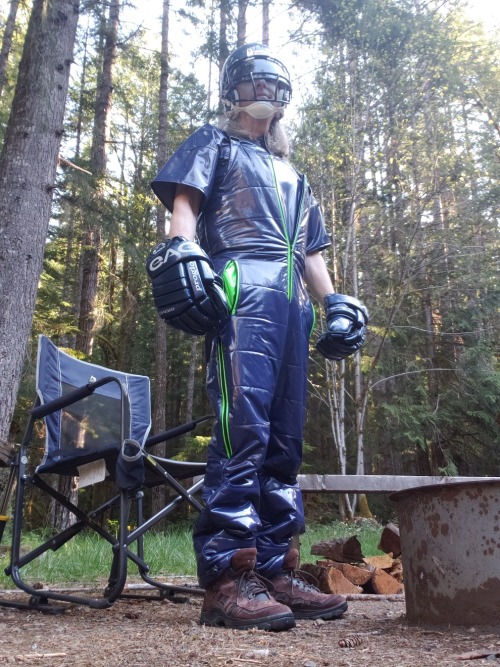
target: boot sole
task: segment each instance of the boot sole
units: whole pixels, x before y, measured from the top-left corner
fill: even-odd
[[[315,620],[319,619],[326,620],[332,620],[336,619],[340,617],[344,614],[348,607],[347,601],[335,607],[327,610],[296,611],[293,612],[296,619],[309,620]]]
[[[267,631],[283,631],[295,627],[295,616],[289,613],[252,621],[235,619],[227,616],[219,612],[205,612],[200,615],[200,624],[213,627],[223,627],[233,629],[238,629],[243,630],[255,628]]]

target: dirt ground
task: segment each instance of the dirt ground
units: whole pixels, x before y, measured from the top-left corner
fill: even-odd
[[[198,624],[202,598],[191,595],[184,603],[161,600],[149,601],[130,599],[119,600],[112,608],[102,610],[80,605],[68,605],[63,614],[50,615],[30,610],[20,610],[0,607],[0,663],[16,663],[59,667],[74,665],[81,667],[130,667],[167,665],[171,667],[201,667],[269,665],[273,667],[422,667],[431,666],[500,664],[500,634],[497,627],[426,627],[410,625],[405,621],[405,604],[403,599],[350,599],[348,613],[336,621],[298,621],[296,628],[285,632],[241,631],[203,627]],[[0,592],[0,599],[9,600],[19,599],[13,593]],[[339,645],[340,640],[349,640],[353,646],[344,648]]]

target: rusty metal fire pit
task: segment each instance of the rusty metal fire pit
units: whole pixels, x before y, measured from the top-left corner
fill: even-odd
[[[391,494],[390,498],[395,504],[399,522],[405,591],[407,621],[429,624],[474,625],[500,625],[500,481],[479,481],[450,483],[413,488]]]

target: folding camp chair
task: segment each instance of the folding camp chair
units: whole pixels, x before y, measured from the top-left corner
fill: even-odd
[[[60,350],[46,336],[40,336],[37,363],[36,398],[30,413],[24,437],[14,463],[17,470],[17,482],[12,531],[11,562],[6,572],[18,587],[30,595],[30,605],[45,610],[49,600],[78,603],[100,608],[109,606],[119,598],[123,597],[129,562],[135,563],[142,578],[162,598],[173,599],[178,592],[203,593],[199,588],[166,584],[150,577],[150,569],[144,558],[144,534],[185,502],[198,512],[202,507],[194,495],[200,488],[206,464],[179,461],[153,456],[148,450],[154,445],[193,430],[198,424],[212,418],[204,416],[148,438],[151,425],[150,408],[150,383],[148,377],[119,372],[79,360]],[[90,597],[38,587],[26,581],[24,568],[49,550],[56,551],[85,529],[93,531],[109,544],[112,552],[112,563],[103,597]],[[26,553],[20,552],[25,520],[28,487],[35,489],[53,503],[69,512],[75,522]],[[54,479],[77,476],[80,487],[107,481],[112,496],[91,510],[82,511],[70,497],[54,488]],[[173,495],[163,509],[146,519],[144,515],[144,489],[159,484],[165,484]],[[42,459],[36,456],[34,432],[41,419],[45,421],[45,447]],[[117,526],[116,534],[104,526],[104,518],[115,513]],[[132,509],[136,510],[136,528],[129,528]],[[185,480],[198,479],[187,488]]]

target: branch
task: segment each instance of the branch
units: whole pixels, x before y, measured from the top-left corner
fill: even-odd
[[[395,374],[381,379],[369,386],[368,391],[372,390],[375,386],[386,381],[393,379],[397,377],[405,376],[413,374],[427,373],[437,371],[456,372],[460,372],[459,370],[450,368],[430,368],[426,369],[412,371],[409,371],[402,373]]]
[[[80,171],[89,175],[92,175],[92,172],[82,168],[68,160],[59,155],[58,159],[59,163],[60,164],[74,169]]]

